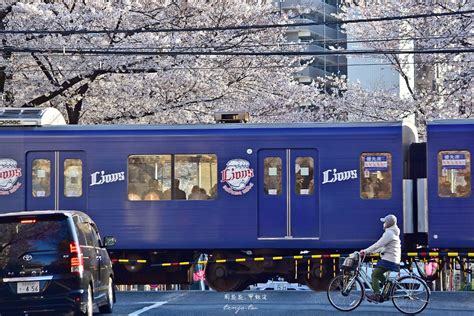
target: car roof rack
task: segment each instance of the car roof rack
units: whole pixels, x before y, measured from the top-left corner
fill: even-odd
[[[0,127],[5,126],[34,126],[57,125],[64,125],[66,124],[65,120],[63,116],[57,109],[53,108],[0,108]]]

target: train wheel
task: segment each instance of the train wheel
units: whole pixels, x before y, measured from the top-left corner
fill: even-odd
[[[305,278],[306,284],[311,290],[316,291],[327,291],[329,285],[333,276],[332,275],[332,262],[326,262],[320,267],[320,262],[312,262],[310,273]]]
[[[245,289],[248,285],[248,279],[246,276],[236,273],[239,269],[243,269],[238,264],[230,262],[232,263],[208,263],[206,267],[206,280],[208,284],[213,290],[221,292],[228,291],[241,291]],[[224,258],[223,254],[213,254],[213,260]]]
[[[316,291],[327,291],[329,284],[331,280],[331,276],[325,276],[321,278],[317,277],[314,277],[306,278],[306,284],[311,290]]]
[[[124,264],[124,268],[129,272],[134,273],[138,272],[143,269],[144,265],[140,263],[133,262],[134,261],[142,259],[144,259],[143,257],[137,254],[131,254],[126,257],[130,260],[134,263],[128,263]]]

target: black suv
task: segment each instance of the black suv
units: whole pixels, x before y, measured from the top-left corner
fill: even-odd
[[[64,312],[73,312],[79,315],[92,315],[95,304],[101,313],[111,313],[115,299],[112,264],[105,247],[115,244],[114,237],[105,237],[103,243],[99,236],[97,227],[87,214],[76,211],[30,211],[26,212],[10,213],[0,215],[0,315],[41,312],[49,314],[56,314]]]

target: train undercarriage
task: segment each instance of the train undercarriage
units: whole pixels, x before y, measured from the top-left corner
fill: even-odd
[[[115,262],[114,267],[116,284],[191,284],[193,280],[193,273],[199,270],[204,270],[206,283],[215,291],[242,291],[252,284],[263,283],[272,278],[279,277],[290,283],[306,284],[309,288],[315,291],[325,291],[331,279],[338,273],[340,258],[322,254],[318,259],[311,258],[316,252],[303,255],[298,251],[280,250],[258,250],[241,251],[233,250],[195,251],[187,250],[142,252],[132,251],[112,251],[111,256]],[[474,289],[472,270],[474,266],[474,254],[465,252],[458,256],[453,256],[457,253],[445,251],[446,256],[429,257],[427,252],[420,252],[420,257],[403,257],[402,262],[428,281],[432,288],[437,290],[462,289]],[[128,258],[119,263],[118,259]]]
[[[242,291],[250,285],[266,281],[277,276],[291,283],[305,284],[313,290],[318,291],[325,290],[329,282],[338,270],[339,264],[339,258],[323,259],[288,259],[288,257],[300,257],[300,252],[284,250],[249,250],[243,251],[231,250],[201,251],[179,251],[158,251],[152,252],[110,251],[114,262],[115,280],[116,284],[192,284],[192,276],[197,267],[191,263],[201,261],[203,253],[210,263],[200,265],[200,269],[205,269],[205,278],[208,286],[217,291]]]

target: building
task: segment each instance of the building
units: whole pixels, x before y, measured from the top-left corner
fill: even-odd
[[[337,20],[334,15],[339,11],[338,0],[275,0],[275,3],[282,14],[289,14],[295,23],[321,23],[321,25],[300,26],[288,28],[287,37],[289,42],[305,43],[305,51],[318,52],[327,51],[331,48],[346,48],[346,34],[341,31],[341,25],[337,24]],[[329,55],[331,56],[314,56],[314,59],[308,56],[308,60],[313,60],[306,68],[295,75],[299,82],[308,84],[319,77],[325,77],[331,75],[347,75],[347,60],[345,56]]]
[[[381,56],[357,55],[352,55],[347,57],[347,68],[348,80],[352,82],[358,82],[366,91],[378,91],[383,90],[394,94],[407,96],[408,90],[403,82],[401,82],[402,79],[398,72],[394,70],[392,65],[385,59],[381,58]],[[348,50],[367,50],[368,48],[358,41],[353,39],[349,33],[347,45]],[[406,65],[406,67],[412,66],[414,65]]]

